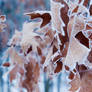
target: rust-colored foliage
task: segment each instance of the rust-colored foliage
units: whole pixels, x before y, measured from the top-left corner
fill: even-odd
[[[42,23],[40,27],[42,27],[48,24],[51,20],[51,15],[48,13],[41,14],[39,13],[33,13],[29,14],[26,14],[32,17],[31,18],[31,19],[40,18],[42,19]]]
[[[76,13],[78,10],[79,6],[77,6],[72,12],[72,13]]]
[[[87,58],[90,63],[92,63],[92,49],[89,53],[88,57]]]
[[[70,72],[69,76],[69,80],[70,78],[72,80],[74,77],[74,73],[72,72]]]
[[[9,67],[11,65],[9,64],[11,63],[7,62],[2,65],[5,67]]]
[[[65,64],[65,68],[68,72],[69,71],[69,67],[66,65]]]
[[[89,11],[91,16],[92,16],[92,5],[90,5],[90,7]]]
[[[48,76],[49,78],[53,78],[53,75],[59,75],[57,74],[63,71],[61,70],[67,71],[69,75],[66,77],[72,81],[69,83],[71,86],[70,91],[73,92],[77,92],[75,91],[79,90],[79,92],[92,92],[92,82],[91,84],[92,78],[92,68],[91,70],[92,64],[92,36],[92,25],[91,10],[92,4],[89,8],[88,6],[89,4],[89,0],[84,0],[83,4],[82,5],[82,0],[78,0],[78,2],[75,0],[52,0],[50,1],[51,5],[51,10],[49,11],[36,11],[24,14],[31,17],[31,22],[25,23],[24,22],[22,31],[16,31],[12,38],[9,40],[10,45],[7,51],[6,52],[5,57],[9,57],[11,61],[9,62],[11,63],[4,63],[3,66],[8,67],[13,65],[14,66],[9,73],[10,77],[10,82],[18,78],[20,80],[19,83],[19,87],[22,88],[26,88],[28,92],[39,92],[39,88],[38,84],[40,79],[41,74],[45,72]],[[1,20],[4,20],[4,16],[1,16]],[[16,48],[19,46],[20,47],[17,51]],[[2,24],[0,28],[2,29]],[[17,76],[20,74],[19,78]]]
[[[61,55],[56,56],[53,60],[53,62],[55,62],[61,58]]]
[[[58,50],[54,44],[53,49],[53,54],[58,51]]]
[[[27,54],[31,52],[32,51],[32,47],[31,45],[28,49]]]
[[[76,89],[77,91],[80,86],[80,80],[78,75],[77,74],[71,82],[70,81],[71,86],[70,91],[72,92],[76,92]]]
[[[87,7],[90,1],[91,0],[84,0],[83,6],[84,5],[86,7]]]
[[[40,71],[38,63],[37,64],[35,60],[31,58],[31,63],[30,61],[27,65],[26,63],[25,66],[24,66],[26,70],[25,76],[27,77],[23,80],[22,81],[22,86],[25,88],[27,88],[28,92],[32,92],[35,88],[35,86],[39,85],[37,84],[39,77]]]
[[[59,61],[55,62],[57,63],[57,66],[54,72],[57,73],[61,71],[62,69],[63,63]]]
[[[75,36],[79,41],[79,42],[89,48],[89,39],[84,36],[82,32],[80,32]]]
[[[86,30],[92,30],[92,26],[91,28],[89,25],[86,25]]]
[[[42,55],[42,51],[41,51],[40,47],[37,47],[38,54],[41,55]]]
[[[83,74],[82,78],[80,79],[79,75],[77,74],[75,77],[70,83],[71,84],[71,88],[70,89],[71,92],[76,92],[79,89],[79,92],[91,92],[92,91],[92,83],[91,83],[91,80],[92,80],[92,70],[87,70],[82,72]],[[80,88],[80,89],[79,88]]]

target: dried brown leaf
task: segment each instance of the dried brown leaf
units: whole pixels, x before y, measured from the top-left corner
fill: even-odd
[[[84,0],[83,6],[84,5],[86,7],[87,7],[90,1],[91,0]]]
[[[38,55],[42,55],[42,51],[40,47],[37,46]]]
[[[17,65],[10,71],[9,75],[10,73],[10,82],[12,82],[15,78],[16,80],[16,76],[18,71],[18,66]]]
[[[46,13],[48,12],[44,13],[44,11],[42,14],[34,12],[33,13],[29,13],[25,15],[31,16],[31,19],[40,18],[43,20],[41,26],[39,27],[43,27],[49,23],[50,23],[51,19],[51,17],[50,13]]]
[[[89,53],[88,57],[87,58],[90,63],[92,63],[92,49]]]
[[[92,30],[92,27],[88,25],[86,25],[86,30]]]
[[[58,51],[58,50],[54,44],[53,49],[53,54]]]
[[[74,73],[71,71],[70,70],[69,77],[67,77],[71,80],[74,79]]]
[[[63,63],[59,61],[55,62],[57,63],[56,69],[55,69],[54,73],[58,73],[62,70],[63,64]]]
[[[82,32],[78,32],[80,33],[76,34],[75,38],[77,38],[81,44],[82,44],[88,48],[89,48],[89,39],[84,36]]]
[[[44,64],[46,57],[45,56],[41,56],[41,64]]]
[[[89,11],[91,16],[92,16],[92,5],[90,5],[90,7]]]
[[[65,69],[68,71],[71,69],[66,65],[65,64]]]
[[[11,63],[7,62],[2,65],[5,67],[9,67],[11,65],[9,64]]]
[[[70,90],[69,91],[73,92],[77,92],[75,91],[78,90],[80,86],[80,79],[77,73],[76,75],[72,81],[70,82],[71,86]]]
[[[61,58],[63,56],[59,55],[56,55],[58,56],[54,57],[53,62],[55,62]]]
[[[79,6],[78,6],[71,12],[73,13],[77,13]]]

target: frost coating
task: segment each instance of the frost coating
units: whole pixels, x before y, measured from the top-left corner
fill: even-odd
[[[83,92],[83,88],[81,84],[84,79],[86,78],[84,73],[81,73],[86,71],[85,68],[87,64],[87,73],[89,77],[89,70],[92,65],[90,61],[91,56],[89,52],[91,51],[92,43],[92,19],[91,12],[88,7],[88,0],[78,0],[78,2],[76,2],[72,0],[67,1],[63,0],[51,0],[51,11],[36,11],[29,13],[25,13],[25,15],[29,16],[32,21],[28,23],[24,23],[23,28],[21,32],[16,31],[12,38],[9,42],[9,46],[10,46],[6,52],[7,56],[9,56],[10,60],[10,63],[8,67],[12,66],[13,64],[14,68],[9,72],[10,76],[10,82],[11,82],[18,77],[19,81],[19,86],[22,91],[22,88],[26,88],[28,92],[39,92],[38,82],[39,82],[41,71],[42,73],[46,72],[48,76],[48,77],[53,78],[51,77],[55,76],[63,70],[65,70],[69,72],[69,76],[68,78],[73,81],[69,83],[71,84],[71,86],[70,91],[74,92],[79,89],[79,92]],[[87,43],[81,39],[78,38],[81,36],[77,36],[80,32],[82,33],[82,37],[86,39],[87,39]],[[79,81],[80,85],[78,87],[76,86]],[[5,64],[3,64],[3,66],[8,66]],[[35,22],[34,19],[38,19]],[[74,86],[73,83],[77,83]],[[87,85],[83,85],[83,86],[87,87]],[[88,91],[86,92],[90,92],[92,91]]]

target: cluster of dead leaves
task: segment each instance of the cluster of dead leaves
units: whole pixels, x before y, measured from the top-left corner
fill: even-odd
[[[68,0],[51,0],[50,2],[51,7],[51,11],[36,11],[28,13],[25,13],[25,15],[29,16],[32,21],[33,22],[28,23],[24,23],[23,28],[24,29],[20,32],[16,31],[9,43],[10,46],[6,52],[6,56],[9,56],[11,61],[10,64],[8,63],[3,64],[3,66],[11,67],[9,66],[13,65],[14,67],[10,72],[10,81],[14,80],[19,73],[20,75],[20,86],[26,88],[28,92],[37,92],[39,91],[38,84],[39,79],[41,70],[47,73],[50,78],[54,75],[56,75],[64,69],[70,72],[69,77],[67,77],[73,81],[70,82],[71,86],[70,91],[74,92],[80,88],[79,92],[90,92],[92,83],[88,80],[92,80],[91,77],[92,76],[90,67],[92,67],[91,60],[92,62],[92,52],[91,50],[92,44],[91,45],[92,40],[92,10],[92,5],[89,5],[89,0],[80,0],[76,1]],[[86,68],[85,64],[86,65],[88,66]]]

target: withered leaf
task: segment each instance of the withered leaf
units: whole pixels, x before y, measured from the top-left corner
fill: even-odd
[[[10,73],[10,82],[12,82],[16,77],[18,70],[19,69],[17,65],[10,71],[9,75]]]
[[[30,59],[31,61],[29,63],[24,65],[25,69],[26,69],[25,78],[22,82],[22,86],[27,89],[28,92],[34,92],[34,88],[38,87],[37,86],[37,83],[39,78],[40,70],[39,64],[35,61],[36,60],[32,58]],[[35,90],[35,92],[36,92],[36,91]]]
[[[76,69],[74,67],[73,72],[77,73],[76,72]]]
[[[80,75],[80,78],[82,78],[83,74],[84,71],[88,70],[88,67],[87,67],[83,64],[78,65],[78,62],[76,65],[76,68]]]
[[[5,67],[9,67],[11,65],[9,64],[11,63],[7,62],[2,65]]]
[[[91,16],[92,16],[92,5],[91,3],[89,11]]]
[[[65,47],[63,51],[62,52],[62,57],[66,57],[68,49],[69,43],[67,41],[65,44]]]
[[[41,56],[41,64],[44,64],[46,57],[45,56]]]
[[[84,5],[86,7],[87,7],[90,1],[91,0],[84,0],[83,6]]]
[[[88,57],[87,58],[90,63],[92,63],[92,49],[89,53]]]
[[[92,27],[88,25],[86,25],[86,30],[92,30]]]
[[[79,4],[80,4],[82,0],[79,0]]]
[[[88,69],[84,64],[80,64],[80,66],[77,62],[76,67],[77,71],[80,72]]]
[[[63,25],[61,24],[64,24],[62,20],[61,18],[60,20],[60,9],[62,6],[58,3],[57,3],[53,0],[51,0],[51,12],[52,16],[50,17],[52,17],[52,21],[51,21],[54,28],[56,30],[59,32],[61,32]]]
[[[89,47],[89,39],[84,36],[82,32],[80,32],[74,37],[76,38],[80,41],[79,42],[86,46],[88,49]]]
[[[78,10],[79,6],[77,6],[72,12],[72,13],[76,13]]]
[[[79,92],[92,92],[92,70],[86,70],[88,71],[84,71],[84,74],[81,80],[81,87]]]
[[[74,74],[71,70],[68,78],[71,80],[74,78]]]
[[[61,71],[63,66],[63,63],[59,61],[55,62],[57,63],[57,66],[54,72],[55,73],[57,73]]]
[[[28,49],[27,54],[31,52],[32,51],[32,47],[31,45]]]
[[[64,36],[61,36],[63,35],[59,33],[59,38],[62,44],[64,44],[67,40],[68,39]]]
[[[68,6],[66,3],[64,3],[65,7],[61,8],[60,12],[61,16],[62,19],[65,24],[65,27],[63,27],[65,34],[66,37],[68,37],[67,30],[67,25],[69,21],[68,12],[69,7]]]
[[[91,18],[90,19],[89,13],[89,11],[91,16],[92,14],[92,4],[89,9],[88,7],[89,3],[89,0],[78,0],[77,3],[73,0],[51,0],[51,7],[50,11],[36,11],[26,14],[27,15],[31,17],[32,21],[29,23],[24,22],[23,29],[15,38],[17,39],[13,39],[13,42],[15,46],[11,47],[10,48],[9,54],[7,54],[7,56],[9,55],[11,60],[15,66],[10,72],[10,82],[12,82],[12,80],[16,78],[17,73],[20,73],[21,82],[20,83],[22,87],[26,88],[28,92],[38,92],[38,90],[33,90],[38,88],[38,83],[40,75],[40,71],[42,68],[45,73],[46,71],[47,75],[51,76],[58,73],[62,71],[63,66],[63,62],[65,65],[65,70],[67,70],[69,74],[68,78],[72,81],[70,82],[71,86],[70,91],[73,92],[77,91],[80,87],[79,92],[92,92],[92,82],[91,84],[92,78],[92,69],[90,69],[84,64],[85,59],[88,63],[90,62],[91,64],[92,60],[92,50],[90,51],[89,41],[92,40],[92,35],[85,36],[86,34],[84,31],[88,31],[92,30],[92,26],[91,23],[87,24]],[[22,51],[22,53],[16,50],[16,44],[18,40]],[[3,66],[8,67],[10,66],[9,63],[4,63]],[[1,25],[0,25],[1,30],[5,27]],[[4,16],[1,16],[1,20],[4,20]],[[75,63],[78,62],[75,69],[74,67]],[[20,55],[25,52],[25,56]],[[26,51],[27,53],[29,55],[26,55]],[[83,31],[85,35],[82,33]],[[32,52],[32,53],[29,52],[33,51]]]
[[[83,30],[84,30],[85,26],[85,22],[83,17],[79,16],[76,16],[75,18],[75,22],[74,27],[73,34],[75,34]],[[74,23],[74,22],[73,21],[73,23]]]
[[[63,47],[64,49],[64,44],[62,45],[60,45],[60,50],[62,53]]]
[[[42,27],[46,25],[51,21],[51,17],[50,13],[42,13],[44,14],[36,13],[30,13],[26,15],[32,16],[31,17],[31,19],[40,18],[44,19],[43,20],[42,23],[40,27]]]
[[[58,51],[58,50],[54,44],[53,49],[53,54]]]
[[[88,38],[91,40],[92,40],[92,33]]]
[[[70,90],[68,91],[75,92],[76,92],[76,89],[77,91],[80,86],[80,80],[78,74],[76,74],[73,80],[70,82],[71,86]]]
[[[53,62],[55,62],[61,58],[63,56],[59,55],[55,57],[54,56]]]
[[[65,24],[67,25],[69,21],[68,12],[69,7],[68,6],[64,1],[63,4],[65,5],[62,9],[61,7],[60,14],[61,12],[61,17]],[[64,0],[62,0],[62,1],[63,1]]]
[[[68,50],[67,55],[65,59],[65,65],[67,65],[72,68],[76,62],[80,62],[81,63],[80,61],[82,61],[85,55],[85,57],[87,57],[90,50],[81,44],[80,44],[76,38],[72,37],[71,42],[70,42]]]
[[[37,50],[39,55],[43,55],[42,54],[41,48],[37,46]]]
[[[21,66],[19,69],[19,73],[23,76],[24,74],[24,70]]]
[[[76,92],[79,89],[79,92],[92,92],[92,69],[85,71],[81,72],[84,73],[83,77],[81,79],[80,78],[78,74],[74,78],[70,83],[71,84],[71,88],[70,89],[71,92]],[[80,89],[79,88],[80,88]]]
[[[38,63],[37,62],[34,69],[34,73],[35,79],[34,77],[34,82],[37,83],[39,76],[40,72],[40,68]]]
[[[65,64],[65,68],[68,72],[70,70],[68,66],[66,65]]]

